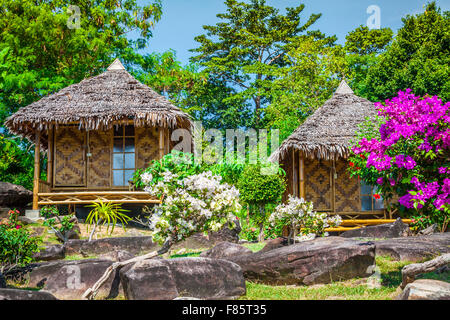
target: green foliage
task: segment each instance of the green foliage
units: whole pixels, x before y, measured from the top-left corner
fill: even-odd
[[[410,88],[416,95],[438,95],[443,101],[448,101],[450,97],[450,18],[449,11],[442,13],[434,1],[427,5],[425,12],[417,15],[408,15],[402,19],[403,23],[391,45],[387,47],[386,51],[380,55],[376,64],[370,67],[367,74],[366,84],[367,88],[365,94],[371,101],[383,101],[396,95],[398,91]]]
[[[216,15],[221,21],[215,25],[202,26],[207,33],[194,38],[201,45],[193,51],[198,54],[192,58],[191,62],[197,62],[214,78],[238,90],[223,101],[232,105],[237,101],[251,103],[254,110],[252,117],[247,120],[246,126],[258,128],[262,126],[263,109],[271,99],[271,87],[275,71],[286,63],[283,57],[287,51],[287,47],[293,40],[304,35],[306,31],[321,15],[317,14],[311,15],[304,24],[300,24],[300,16],[304,9],[304,5],[292,8],[286,8],[286,14],[281,14],[279,10],[266,4],[266,0],[252,0],[247,3],[234,0],[226,0],[227,12]],[[308,32],[318,37],[324,37],[320,32]]]
[[[0,225],[0,269],[10,268],[16,265],[23,266],[33,261],[33,254],[39,251],[40,238],[31,236],[29,232],[23,228],[12,227],[12,228],[7,225]]]
[[[59,235],[59,239],[61,239],[65,243],[68,239],[68,232],[72,230],[75,225],[72,221],[73,215],[66,216],[60,217],[60,213],[56,206],[45,206],[40,209],[40,215],[46,219],[43,224],[48,227],[55,231],[55,234]]]
[[[110,226],[112,226],[110,233],[111,235],[117,223],[120,222],[122,225],[123,229],[125,229],[125,225],[133,218],[131,218],[122,212],[129,212],[129,210],[123,209],[121,208],[121,204],[118,204],[109,202],[104,202],[99,200],[87,206],[93,208],[89,213],[86,219],[87,226],[92,225],[96,226],[100,224],[107,225],[107,233],[109,230]],[[95,226],[94,231],[95,233]]]
[[[363,55],[367,55],[382,52],[392,39],[393,33],[390,28],[374,29],[370,29],[366,26],[361,25],[353,31],[349,32],[346,38],[345,48],[348,53],[352,54]]]
[[[260,164],[249,164],[244,168],[237,185],[241,195],[241,200],[245,203],[251,205],[265,205],[271,203],[276,203],[280,202],[285,190],[286,186],[283,176],[284,171],[280,168],[278,174],[263,174],[261,170],[265,168]]]

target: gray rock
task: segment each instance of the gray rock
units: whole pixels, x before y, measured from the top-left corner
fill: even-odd
[[[128,270],[121,270],[120,273],[121,282],[124,289],[124,295],[127,300],[171,300],[179,296],[179,294],[169,266],[164,260],[158,259],[152,259],[148,260],[144,260],[136,263]]]
[[[27,275],[28,281],[28,286],[41,288],[53,294],[56,298],[64,300],[78,300],[82,299],[82,295],[86,290],[94,285],[102,276],[106,270],[113,262],[109,260],[90,259],[85,260],[71,261],[60,261],[43,263],[33,268],[31,272]],[[98,298],[115,298],[120,292],[120,280],[118,272],[112,274],[105,284],[101,287],[98,294]]]
[[[217,259],[225,259],[234,256],[239,255],[243,255],[252,254],[251,250],[247,248],[237,244],[229,242],[221,242],[217,244],[217,245],[210,249],[201,253],[199,257],[203,257]]]
[[[437,229],[437,224],[434,224],[430,226],[425,229],[422,230],[417,234],[422,235],[430,235],[436,233]]]
[[[66,254],[72,254],[81,253],[87,255],[93,255],[106,254],[113,251],[127,251],[136,255],[146,252],[154,251],[159,249],[158,245],[152,242],[152,237],[146,236],[141,236],[137,237],[127,237],[107,238],[89,241],[85,240],[70,240],[65,243],[66,250]]]
[[[403,291],[397,298],[397,300],[450,300],[450,283],[442,281],[427,279],[421,279],[408,284]]]
[[[6,182],[0,182],[0,207],[3,206],[13,208],[24,208],[32,201],[33,193],[21,186]]]
[[[288,246],[288,239],[285,237],[280,237],[278,238],[269,240],[266,244],[259,252],[260,253],[271,251],[271,250]]]
[[[47,292],[41,291],[24,290],[16,289],[0,289],[0,300],[58,300],[52,294]]]
[[[433,258],[442,254],[449,253],[450,251],[450,232],[438,233],[426,236],[422,236],[390,239],[375,241],[376,245],[376,255],[381,256],[390,256],[392,259],[400,261],[411,261],[415,262]]]
[[[100,255],[99,258],[102,259],[107,259],[116,262],[120,262],[128,260],[133,258],[136,256],[131,253],[127,251],[123,250],[114,250],[114,251],[104,254]]]
[[[207,236],[202,233],[198,233],[193,235],[185,240],[174,245],[173,249],[187,248],[188,249],[199,249],[210,248],[216,245],[221,242],[226,242],[239,243],[239,235],[241,228],[238,222],[236,222],[236,228],[232,229],[227,227],[223,229],[216,232],[209,232]]]
[[[371,226],[364,227],[343,232],[340,236],[342,237],[349,238],[357,237],[362,238],[394,238],[405,237],[410,235],[410,231],[409,226],[402,221],[399,217],[395,222],[391,223]]]
[[[6,288],[6,280],[1,272],[0,273],[0,288]]]
[[[121,270],[120,274],[126,298],[132,300],[171,299],[182,297],[190,297],[200,299],[224,299],[237,297],[242,295],[246,292],[244,279],[241,268],[237,265],[229,261],[217,259],[201,258],[177,258],[168,260],[158,259],[145,260],[135,264],[128,270]]]
[[[23,216],[20,216],[16,219],[24,225],[26,225],[34,223],[35,222],[31,219],[27,217]]]
[[[54,246],[49,246],[39,252],[35,254],[34,254],[33,258],[37,261],[49,261],[60,260],[65,258],[65,249],[63,245],[52,245]]]
[[[365,242],[352,240],[339,237],[329,237],[325,238],[319,238],[263,252],[258,252],[251,255],[231,257],[230,260],[240,265],[244,273],[245,278],[269,284],[303,284],[308,285],[352,279],[358,277],[368,277],[375,263],[375,246],[373,242]]]

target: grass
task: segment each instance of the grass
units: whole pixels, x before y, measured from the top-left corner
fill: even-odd
[[[261,243],[249,243],[241,244],[245,247],[246,247],[254,252],[255,252],[259,251],[267,244],[263,242]]]
[[[390,300],[395,298],[402,291],[399,287],[402,281],[401,272],[401,268],[413,262],[407,261],[395,261],[388,257],[376,257],[376,263],[379,269],[381,280],[381,286],[374,288],[369,287],[366,279],[354,279],[346,281],[321,285],[307,286],[297,286],[293,285],[285,286],[274,286],[251,282],[246,282],[247,288],[247,292],[245,296],[240,297],[240,300]],[[435,272],[422,275],[416,278],[433,279],[449,282],[450,272],[440,273]]]

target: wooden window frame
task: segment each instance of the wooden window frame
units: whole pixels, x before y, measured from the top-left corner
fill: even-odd
[[[383,207],[378,209],[375,209],[375,203],[376,199],[374,197],[374,187],[364,183],[363,181],[359,179],[359,192],[360,196],[361,212],[378,212],[386,210],[384,202],[384,200],[381,196],[381,198],[383,201]],[[371,200],[371,209],[369,210],[364,210],[363,207],[363,201],[362,203],[363,197],[369,197]],[[366,186],[371,188],[371,194],[363,194],[362,191],[363,185],[367,185]]]
[[[121,135],[115,135],[116,131],[114,128],[112,131],[112,138],[111,161],[111,189],[128,189],[129,185],[128,181],[125,181],[125,171],[131,170],[136,171],[136,163],[137,159],[136,144],[136,129],[133,125],[122,124],[118,128],[122,130]],[[114,169],[114,154],[123,154],[123,164],[124,168],[120,169]],[[125,154],[134,154],[134,168],[125,168]],[[115,171],[122,171],[123,175],[123,185],[115,185],[114,180],[114,175]],[[115,140],[122,137],[122,141],[123,151],[121,152],[114,152],[114,146]],[[134,152],[125,152],[125,139],[133,139],[133,144]],[[126,135],[125,130],[127,126],[133,127],[133,135]]]

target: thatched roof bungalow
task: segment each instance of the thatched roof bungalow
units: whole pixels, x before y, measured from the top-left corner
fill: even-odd
[[[384,214],[383,201],[374,199],[373,195],[374,189],[362,183],[355,178],[351,178],[347,172],[351,141],[355,138],[358,126],[368,118],[373,120],[377,113],[373,103],[363,98],[356,96],[346,82],[342,81],[333,96],[318,109],[298,128],[281,145],[271,157],[272,161],[278,160],[286,170],[288,184],[285,199],[289,194],[304,198],[308,201],[312,201],[316,210],[344,215],[375,214],[379,213]]]
[[[168,101],[168,100],[137,80],[127,72],[120,61],[116,59],[104,73],[81,81],[20,109],[5,121],[5,125],[12,133],[28,138],[35,143],[37,156],[42,148],[48,150],[47,182],[39,181],[39,156],[35,160],[35,182],[33,208],[46,204],[61,203],[69,204],[88,203],[99,197],[108,200],[127,202],[149,200],[142,194],[132,193],[128,195],[125,191],[129,189],[128,180],[136,169],[146,167],[151,160],[160,158],[173,147],[169,138],[172,131],[178,128],[191,129],[190,117]]]

